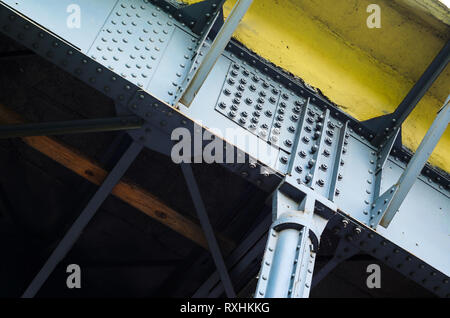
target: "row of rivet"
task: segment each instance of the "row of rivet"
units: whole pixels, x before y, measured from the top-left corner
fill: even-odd
[[[256,277],[259,281],[257,291],[256,290],[257,297],[264,297],[267,286],[267,282],[270,274],[270,270],[272,262],[274,255],[274,251],[278,238],[277,232],[272,228],[269,232],[268,240],[267,244],[261,265],[260,274]]]
[[[87,59],[84,55],[73,49],[65,43],[51,35],[47,34],[29,22],[17,19],[13,13],[7,16],[10,23],[2,26],[2,30],[6,31],[10,36],[12,32],[18,31],[16,38],[20,40],[24,45],[29,47],[43,56],[76,76],[95,88],[103,92],[107,95],[118,101],[123,102],[130,98],[134,92],[134,88],[126,83],[127,82],[97,63]]]
[[[139,0],[133,0],[134,4],[127,4],[125,3],[117,4],[88,53],[91,58],[101,61],[110,69],[115,71],[120,74],[123,78],[130,78],[130,81],[143,89],[147,86],[168,44],[168,40],[175,29],[174,23],[172,23],[165,13],[160,13],[159,7],[152,7],[138,6]]]
[[[450,297],[450,294],[441,294],[444,287],[449,289],[449,278],[434,269],[427,269],[427,265],[406,251],[373,232],[369,231],[367,235],[363,235],[360,226],[344,218],[337,225],[333,227],[333,232],[338,235],[345,237],[347,241],[360,248],[402,273],[406,276],[414,280],[423,286],[446,297]],[[411,268],[413,262],[417,263],[416,268],[432,277],[443,276],[440,282],[442,286],[436,285],[437,279],[433,280],[434,284],[430,285],[431,281],[421,275]],[[381,250],[376,246],[382,246]],[[388,250],[388,255],[384,254]],[[404,260],[399,262],[399,259]]]

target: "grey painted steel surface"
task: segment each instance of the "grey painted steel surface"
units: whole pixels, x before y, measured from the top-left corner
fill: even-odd
[[[267,298],[287,298],[290,293],[289,292],[291,285],[291,280],[297,256],[297,245],[303,246],[302,242],[304,238],[302,230],[290,229],[285,229],[279,233],[275,248],[270,271],[269,278],[267,278],[265,273],[263,273],[262,279],[268,279],[265,296]],[[269,261],[265,261],[269,264]],[[258,291],[259,294],[262,291]]]
[[[26,298],[30,298],[34,297],[61,260],[66,256],[98,209],[111,192],[116,185],[136,158],[143,147],[142,143],[133,142],[107,177],[68,231],[64,236],[41,269],[21,297]]]
[[[405,199],[421,172],[426,162],[445,131],[450,121],[450,95],[449,95],[443,107],[439,112],[436,118],[423,139],[416,152],[396,184],[396,190],[391,200],[386,204],[386,208],[380,222],[382,226],[387,227],[390,223]]]
[[[394,145],[395,141],[399,135],[400,133],[400,129],[396,129],[396,130],[392,136],[388,138],[384,144],[381,144],[378,153],[376,169],[376,174],[377,174],[383,169],[385,164],[388,159]]]
[[[311,194],[306,195],[300,202],[285,195],[280,187],[273,196],[273,223],[270,229],[255,294],[256,298],[304,298],[309,296],[316,255],[319,247],[320,236],[328,221],[324,218],[315,213],[316,209],[315,195]]]
[[[272,192],[282,183],[289,188],[289,194],[299,198],[307,194],[315,193],[316,207],[333,212],[358,224],[368,233],[375,235],[371,242],[388,240],[415,262],[425,264],[421,271],[434,271],[448,279],[450,264],[445,248],[450,246],[448,232],[450,199],[448,178],[426,166],[388,229],[377,227],[375,231],[369,227],[374,221],[371,209],[378,196],[394,183],[405,167],[403,161],[408,159],[405,153],[392,150],[383,169],[377,173],[377,164],[380,150],[369,143],[369,134],[363,127],[325,101],[306,86],[275,70],[258,58],[234,43],[230,43],[225,52],[220,56],[189,108],[182,106],[178,109],[170,106],[176,99],[179,86],[192,68],[193,57],[201,50],[208,50],[209,42],[204,42],[185,25],[147,1],[130,0],[114,3],[111,7],[103,6],[104,26],[90,29],[95,35],[88,51],[79,51],[66,43],[75,43],[77,39],[63,29],[50,33],[40,26],[49,27],[46,16],[34,16],[35,24],[5,6],[0,5],[0,30],[50,61],[113,99],[119,115],[138,115],[146,121],[143,127],[129,133],[134,139],[141,140],[148,147],[169,153],[173,128],[184,127],[193,132],[195,121],[202,132],[207,129],[245,154],[245,163],[223,164],[267,192]],[[450,286],[441,279],[432,282],[440,286],[429,285],[430,279],[421,284],[443,297],[450,292]],[[263,120],[256,130],[250,126],[251,119],[265,116]],[[226,137],[226,128],[235,130],[241,139]],[[123,11],[122,3],[145,5],[145,9],[127,7]],[[141,15],[134,26],[127,15],[132,13]],[[154,141],[146,136],[150,131],[157,132],[158,140]],[[409,265],[395,268],[408,276]],[[26,15],[32,7],[21,6],[19,10]],[[67,17],[67,12],[53,10],[54,14]],[[148,23],[148,34],[143,31],[142,23]],[[395,260],[398,255],[383,247]],[[118,34],[108,38],[108,22],[112,34]],[[158,31],[154,46],[150,39]],[[144,52],[146,63],[136,52]],[[259,144],[261,152],[248,144]],[[233,106],[237,109],[234,116],[229,116]],[[219,105],[223,100],[226,104],[226,111]],[[373,254],[379,256],[380,251],[377,247]],[[116,24],[111,22],[122,13]],[[429,211],[427,217],[423,217],[423,210]],[[146,44],[153,52],[146,51]]]
[[[210,49],[199,66],[197,72],[196,72],[180,100],[180,102],[188,106],[191,104],[195,96],[209,74],[214,65],[226,47],[239,23],[254,0],[238,0],[226,20],[213,42]]]
[[[388,240],[396,243],[400,247],[408,251],[414,250],[414,255],[425,262],[442,271],[446,276],[450,275],[449,269],[450,259],[450,245],[448,241],[450,227],[449,208],[450,196],[444,195],[431,186],[428,179],[419,177],[414,184],[395,217],[387,228],[379,226],[375,230]],[[381,193],[385,192],[396,182],[404,171],[405,167],[394,160],[389,160],[386,171],[383,172],[383,178],[381,186]],[[430,237],[431,235],[432,239],[426,239]]]

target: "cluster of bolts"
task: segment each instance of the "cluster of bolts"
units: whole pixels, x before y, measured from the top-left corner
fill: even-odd
[[[134,4],[129,4],[121,3],[114,11],[106,23],[104,28],[94,43],[89,53],[92,59],[97,60],[101,60],[110,70],[118,72],[124,78],[128,79],[139,87],[146,87],[150,81],[154,73],[166,47],[170,36],[175,31],[175,26],[170,17],[168,18],[166,14],[161,14],[158,7],[147,10],[149,6],[137,6]],[[169,89],[168,94],[172,96],[180,83],[182,79],[182,74],[185,69],[189,69],[190,58],[193,50],[193,45],[188,47],[179,66],[180,70],[176,72],[177,76],[172,82],[174,87]],[[193,44],[198,40],[192,37]]]
[[[336,131],[337,125],[331,120],[327,120],[328,116],[325,116],[320,110],[318,113],[309,107],[306,111],[304,123],[299,145],[300,150],[298,150],[295,162],[294,169],[296,173],[301,175],[297,180],[298,182],[312,185],[314,175],[318,173],[326,173],[330,172],[329,163],[331,167],[332,162],[330,157],[333,147],[337,146],[334,140],[341,132],[340,128]],[[331,177],[328,176],[324,178],[317,177],[315,182],[319,187],[324,188],[326,184],[326,180]],[[347,132],[344,137],[344,144],[342,148],[342,152],[344,155],[347,151],[347,147],[349,134]],[[338,173],[337,180],[342,180],[342,174]],[[336,188],[335,195],[339,195],[340,191]],[[344,165],[344,160],[341,159],[340,165]]]
[[[232,64],[224,85],[221,96],[217,104],[216,109],[229,118],[247,129],[261,138],[272,143],[277,144],[282,136],[287,137],[283,141],[282,145],[288,149],[292,147],[293,143],[293,138],[299,118],[299,114],[304,103],[304,100],[297,100],[290,106],[290,95],[281,89],[276,88],[274,84],[255,74],[257,72],[251,71],[240,65],[236,64]],[[288,163],[283,156],[280,160],[283,163]]]

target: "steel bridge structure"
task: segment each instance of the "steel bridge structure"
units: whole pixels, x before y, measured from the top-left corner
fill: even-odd
[[[106,95],[114,101],[117,117],[63,122],[7,125],[0,126],[0,136],[4,138],[86,132],[125,130],[134,141],[106,178],[25,291],[22,297],[34,297],[54,269],[69,251],[100,206],[145,146],[170,157],[175,141],[172,134],[177,128],[211,137],[191,147],[193,154],[200,147],[201,154],[212,141],[225,143],[220,159],[228,159],[232,149],[232,160],[223,160],[223,165],[266,192],[272,203],[272,215],[254,228],[225,260],[204,206],[190,162],[182,162],[181,166],[217,271],[195,292],[195,297],[237,296],[232,281],[247,269],[257,256],[263,255],[254,297],[308,297],[311,288],[342,261],[360,251],[370,254],[441,297],[450,297],[450,180],[448,175],[425,163],[450,122],[449,97],[414,155],[401,146],[401,125],[449,61],[450,46],[448,42],[394,113],[362,123],[349,116],[309,85],[278,69],[230,38],[252,1],[239,0],[224,22],[221,0],[205,0],[192,5],[181,5],[175,1],[155,0],[128,0],[76,1],[82,13],[81,28],[69,26],[71,0],[0,0],[0,31],[47,60]],[[340,237],[337,253],[321,271],[313,272],[322,233],[326,227]],[[231,128],[242,138],[230,138],[225,132]]]

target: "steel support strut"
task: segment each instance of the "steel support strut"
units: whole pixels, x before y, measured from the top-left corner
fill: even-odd
[[[124,117],[119,117],[95,119],[88,119],[68,121],[51,122],[7,125],[0,125],[0,138],[8,138],[34,136],[43,136],[69,134],[95,132],[100,132],[124,130],[135,129],[141,128],[144,123],[142,119],[136,116],[126,116]]]
[[[429,157],[445,131],[450,120],[450,95],[449,95],[444,105],[439,112],[424,138],[418,148],[408,165],[393,188],[389,190],[392,194],[392,198],[385,203],[386,207],[381,219],[380,224],[384,227],[388,226],[397,212],[408,193],[411,189]]]
[[[430,87],[445,68],[449,61],[450,57],[450,41],[447,41],[444,46],[409,92],[393,113],[385,116],[388,120],[383,122],[378,128],[377,134],[372,141],[372,144],[378,146],[383,143],[384,139],[395,133],[395,127],[400,127]]]
[[[66,256],[98,209],[119,181],[140,152],[143,146],[139,143],[133,142],[118,162],[112,171],[108,175],[98,190],[94,195],[55,249],[39,272],[28,287],[21,298],[30,298],[34,297],[61,260]]]
[[[189,85],[180,100],[184,105],[189,106],[202,86],[208,75],[211,71],[216,62],[226,47],[239,23],[254,0],[238,0],[233,8],[224,24],[218,33],[209,50]]]
[[[197,183],[193,174],[192,167],[187,163],[181,163],[181,167],[191,196],[199,218],[201,226],[208,242],[208,246],[224,286],[227,297],[232,298],[236,296],[231,280],[217,241],[215,237],[213,229],[211,225],[199,191]]]
[[[269,232],[268,239],[262,263],[255,295],[256,298],[305,298],[309,296],[317,249],[318,249],[320,236],[328,221],[318,215],[314,214],[315,199],[306,195],[300,204],[289,198],[278,190],[274,195],[274,221]]]

